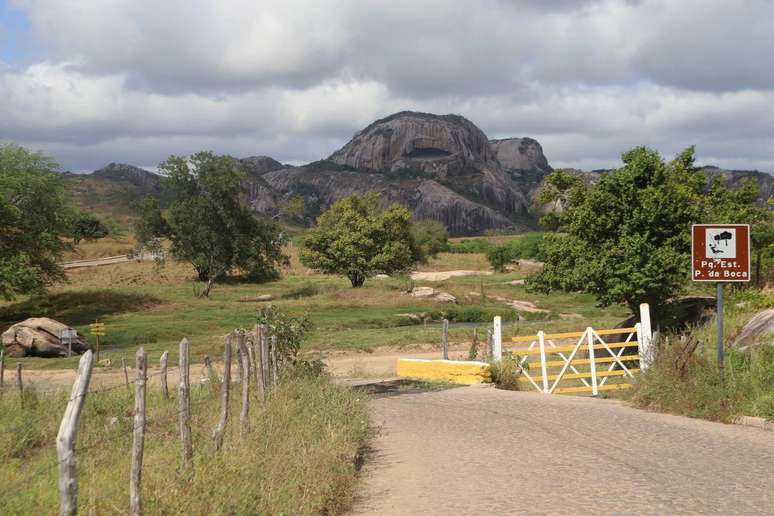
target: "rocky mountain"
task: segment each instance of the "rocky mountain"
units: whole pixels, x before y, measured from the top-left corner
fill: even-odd
[[[156,174],[135,166],[127,164],[115,163],[111,163],[106,166],[93,172],[92,177],[109,181],[120,182],[125,182],[133,185],[150,193],[162,191],[161,185],[160,176]]]
[[[326,159],[296,167],[285,165],[268,156],[254,156],[241,159],[247,172],[243,185],[242,200],[257,213],[275,217],[286,203],[299,195],[304,201],[303,222],[311,224],[319,214],[337,200],[345,196],[373,191],[380,193],[384,204],[399,203],[407,207],[417,219],[427,218],[442,221],[454,235],[481,234],[484,230],[505,228],[524,229],[534,227],[540,214],[556,206],[535,206],[533,202],[547,173],[553,171],[539,142],[531,138],[508,138],[491,140],[472,122],[459,115],[442,115],[405,111],[377,120],[356,133],[350,141]],[[113,163],[89,175],[66,174],[76,200],[86,207],[115,214],[130,214],[133,204],[147,195],[157,196],[165,203],[159,176],[135,166]],[[754,178],[761,187],[761,204],[774,194],[774,176],[756,171],[723,170],[715,167],[703,167],[704,174],[722,179],[730,188],[738,187],[745,178]],[[590,183],[606,171],[579,172]]]
[[[307,203],[307,216],[310,220],[337,199],[350,194],[377,190],[385,203],[397,202],[409,208],[415,217],[439,220],[454,234],[472,234],[488,229],[513,227],[525,228],[534,223],[525,194],[499,161],[485,134],[469,120],[457,115],[437,115],[405,111],[376,121],[357,133],[346,145],[325,160],[300,167],[272,171],[262,176],[272,189],[271,201],[264,195],[251,198],[251,205],[264,207],[295,195],[301,195]]]

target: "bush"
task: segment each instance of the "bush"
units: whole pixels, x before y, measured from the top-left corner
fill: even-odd
[[[445,316],[450,322],[491,322],[495,316],[500,316],[505,321],[515,321],[518,317],[517,313],[513,310],[507,308],[497,307],[489,307],[477,305],[457,305],[449,308],[438,316],[433,318],[441,319]]]
[[[490,369],[493,383],[499,388],[507,390],[520,390],[519,379],[523,373],[523,369],[519,362],[519,357],[514,354],[508,353],[503,355],[501,361],[493,361],[490,365]]]
[[[451,253],[459,254],[476,253],[485,253],[494,246],[491,243],[484,239],[472,239],[470,240],[462,240],[458,242],[451,242],[447,244],[445,251]]]
[[[298,317],[289,316],[273,305],[269,305],[259,310],[256,322],[267,326],[269,335],[276,336],[278,357],[279,361],[283,366],[289,363],[296,363],[298,360],[298,356],[304,336],[311,330],[312,324],[308,314]]]
[[[730,421],[741,414],[774,419],[774,348],[765,345],[750,353],[744,353],[734,349],[727,350],[725,365],[725,381],[721,380],[715,361],[714,350],[709,347],[698,350],[688,358],[683,358],[679,344],[661,347],[653,366],[641,374],[635,383],[635,388],[631,396],[634,402],[642,406],[649,406],[690,416],[722,421]]]
[[[495,272],[504,272],[507,265],[516,261],[517,257],[517,253],[509,246],[497,246],[488,250],[486,254],[488,260]]]

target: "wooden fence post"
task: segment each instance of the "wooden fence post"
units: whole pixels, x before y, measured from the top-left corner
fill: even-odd
[[[278,377],[277,347],[277,339],[276,335],[271,335],[271,355],[270,357],[272,373],[271,375],[272,379],[272,386],[276,385]]]
[[[169,395],[167,378],[168,356],[168,351],[166,351],[161,355],[160,362],[160,375],[161,389],[162,395],[165,400],[169,400]]]
[[[90,381],[93,363],[93,354],[89,349],[80,359],[76,377],[71,390],[71,395],[62,418],[56,440],[59,476],[60,510],[60,516],[68,516],[77,514],[77,485],[75,448],[77,433],[78,422]]]
[[[139,348],[136,354],[136,369],[135,398],[133,430],[132,464],[130,480],[130,515],[137,516],[142,514],[141,487],[142,465],[143,461],[146,407],[145,401],[147,372],[147,363],[144,348]]]
[[[493,355],[493,335],[491,330],[487,330],[487,357],[488,359],[492,359]]]
[[[237,374],[240,385],[244,382],[245,371],[244,370],[242,358],[241,350],[238,343],[239,339],[238,332],[235,332],[236,336],[236,342],[235,349],[236,355],[235,360],[237,368]]]
[[[259,389],[262,398],[265,402],[266,396],[266,388],[267,390],[265,373],[263,343],[263,334],[261,325],[256,325],[254,328],[255,340],[254,344],[255,348],[255,358],[256,388]]]
[[[209,355],[205,355],[204,360],[204,365],[206,370],[210,385],[211,391],[214,395],[215,391],[215,384],[218,380],[217,376],[214,370],[211,359]]]
[[[190,380],[189,343],[187,339],[183,338],[179,344],[179,422],[182,450],[183,467],[190,467],[192,460],[193,454],[190,423]]]
[[[122,363],[125,380],[125,384],[126,386],[127,392],[131,394],[131,391],[128,376],[128,372],[126,364],[125,358],[122,357]]]
[[[22,364],[17,362],[16,369],[16,383],[19,393],[20,398],[20,402],[23,406],[23,389],[22,368]]]
[[[255,389],[259,389],[258,382],[258,373],[256,351],[257,347],[254,341],[252,346],[246,334],[245,339],[245,344],[247,349],[248,355],[248,361],[250,365],[250,373],[251,377],[250,379],[251,385],[253,385]],[[256,336],[255,332],[253,332],[253,336]]]
[[[245,342],[245,332],[239,331],[236,337],[237,347],[240,351],[243,373],[242,380],[242,402],[240,416],[240,432],[244,432],[247,427],[249,414],[250,376],[251,376],[250,367],[249,356]]]
[[[442,336],[442,344],[443,360],[448,360],[448,333],[449,323],[448,319],[444,318],[442,328],[443,333]]]
[[[231,350],[232,334],[228,334],[225,339],[224,350],[224,366],[222,392],[222,402],[220,419],[213,433],[213,439],[216,451],[220,449],[223,442],[223,438],[228,418],[230,382],[231,360]]]
[[[493,360],[499,362],[502,358],[502,320],[500,316],[495,316],[493,323],[493,339],[492,356]]]
[[[263,375],[263,379],[264,389],[267,394],[271,388],[271,369],[269,347],[270,343],[269,342],[268,329],[265,324],[260,326],[261,340],[261,355]]]
[[[0,391],[1,393],[4,386],[4,382],[5,360],[5,353],[4,349],[0,349]],[[0,344],[1,347],[3,345],[1,344]]]

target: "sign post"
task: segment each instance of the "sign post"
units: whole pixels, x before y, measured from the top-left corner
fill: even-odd
[[[91,335],[95,336],[96,340],[96,361],[98,364],[99,360],[100,346],[99,337],[105,335],[105,324],[98,321],[94,321],[96,322],[90,324],[90,331]]]
[[[63,345],[67,346],[67,358],[71,357],[72,353],[72,344],[73,340],[77,338],[77,331],[70,329],[66,329],[61,331],[60,340]]]
[[[723,320],[724,305],[723,294],[723,284],[734,282],[750,282],[750,228],[748,224],[694,224],[692,228],[692,280],[699,282],[716,282],[717,342],[717,355],[718,367],[722,376],[724,363]]]

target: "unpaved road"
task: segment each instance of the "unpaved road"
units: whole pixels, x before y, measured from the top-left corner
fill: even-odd
[[[503,391],[485,387],[466,387],[434,392],[407,392],[378,396],[372,402],[376,422],[382,428],[363,470],[363,494],[353,508],[352,514],[408,515],[475,514],[774,514],[774,432],[641,411],[610,400]]]

